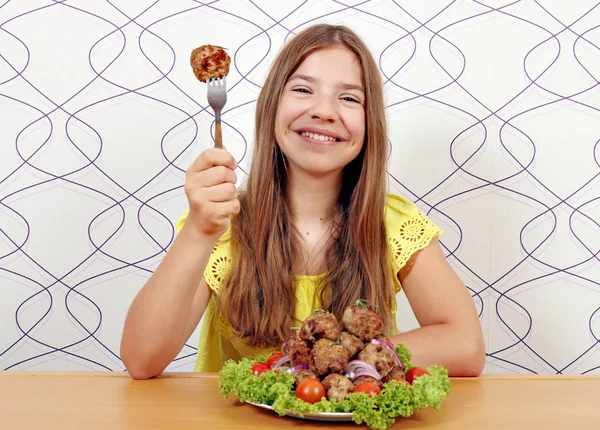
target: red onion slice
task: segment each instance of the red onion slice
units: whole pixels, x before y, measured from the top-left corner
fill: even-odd
[[[309,368],[310,367],[306,364],[302,364],[288,369],[288,372],[292,374],[299,370],[308,370]]]
[[[397,353],[395,349],[387,342],[383,340],[377,339],[373,339],[371,342],[375,344],[383,346],[389,349],[393,354],[395,362],[395,364],[403,369],[404,369],[404,365]]]
[[[290,357],[286,355],[287,356],[283,356],[273,365],[273,369],[276,369],[282,367],[290,362]]]
[[[366,368],[374,370],[376,370],[374,366],[370,363],[363,360],[356,359],[351,361],[346,365],[345,370],[346,371],[352,371],[356,370],[360,368]]]
[[[360,378],[358,377],[365,376],[369,376],[374,378],[375,379],[379,380],[382,378],[381,377],[378,372],[366,369],[362,369],[355,372],[354,373],[354,378],[351,379],[354,380]]]
[[[345,367],[344,372],[349,379],[353,380],[362,375],[362,374],[359,375],[360,372],[364,371],[369,373],[364,373],[377,379],[381,379],[381,377],[374,366],[370,363],[362,360],[353,360],[348,363]]]

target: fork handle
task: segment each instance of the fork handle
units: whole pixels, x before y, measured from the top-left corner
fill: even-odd
[[[222,140],[222,134],[221,123],[220,112],[215,114],[215,148],[223,149]]]

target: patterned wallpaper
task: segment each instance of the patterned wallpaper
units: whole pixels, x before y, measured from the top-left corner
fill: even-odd
[[[243,179],[251,145],[255,102],[269,65],[285,40],[302,28],[315,22],[345,23],[362,35],[372,50],[384,75],[391,150],[389,169],[390,188],[414,201],[445,230],[442,240],[450,262],[468,286],[480,314],[486,338],[488,373],[598,373],[600,324],[600,3],[595,0],[382,1],[168,0],[158,1],[0,0],[0,369],[62,369],[123,370],[118,349],[125,313],[133,297],[159,263],[174,236],[174,223],[187,204],[182,187],[185,169],[200,152],[211,145],[213,115],[207,107],[205,86],[196,81],[187,62],[192,48],[207,42],[227,47],[233,59],[224,118],[224,143],[240,162],[239,178]],[[169,370],[191,370],[195,354],[196,332]],[[416,323],[401,295],[398,319],[403,330]]]

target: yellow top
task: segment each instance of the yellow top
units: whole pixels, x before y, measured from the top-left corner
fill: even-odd
[[[426,247],[432,239],[439,236],[442,232],[415,204],[401,197],[389,194],[384,218],[386,226],[392,259],[393,271],[396,275],[414,253]],[[224,317],[216,314],[215,294],[213,294],[205,311],[200,335],[197,359],[194,370],[198,372],[218,372],[227,359],[239,360],[243,357],[255,358],[260,355],[266,356],[279,349],[279,347],[262,348],[249,346],[244,338],[236,337],[233,330]],[[215,245],[204,273],[205,280],[213,292],[217,293],[233,262],[231,253],[230,232],[229,229]],[[295,297],[294,319],[298,325],[316,309],[321,308],[320,297],[315,293],[318,282],[325,274],[312,276],[306,275],[294,277]],[[181,229],[188,215],[186,210],[176,226],[177,232]],[[397,276],[394,276],[394,284],[396,293],[400,292],[401,286]]]

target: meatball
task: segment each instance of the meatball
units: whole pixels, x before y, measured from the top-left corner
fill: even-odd
[[[305,343],[300,336],[300,330],[297,328],[292,328],[286,339],[284,341],[282,345],[282,349],[281,351],[284,356],[287,355],[289,356],[291,348],[295,345]]]
[[[332,400],[343,400],[354,388],[353,383],[346,377],[340,374],[329,374],[322,382],[324,387],[326,391],[326,395],[327,399]]]
[[[342,319],[342,325],[347,331],[364,341],[369,341],[380,335],[382,331],[383,323],[380,316],[360,301],[355,304],[348,306],[344,312]]]
[[[395,364],[395,357],[392,351],[391,351],[385,346],[369,343],[364,348],[358,355],[358,359],[365,361],[373,365],[379,374],[384,377],[391,371]]]
[[[292,329],[283,343],[281,353],[290,357],[290,363],[292,367],[304,364],[310,365],[310,348],[307,342],[300,338],[300,329]]]
[[[300,337],[304,340],[310,342],[314,342],[320,339],[328,339],[334,341],[338,340],[341,331],[340,326],[334,314],[324,311],[315,311],[308,317],[304,321],[300,330]]]
[[[293,345],[289,350],[290,364],[293,367],[300,365],[311,365],[311,350],[309,346],[305,341],[301,341],[301,342]]]
[[[219,79],[228,75],[231,61],[231,59],[227,53],[222,47],[210,45],[202,45],[192,51],[190,58],[190,63],[193,71],[196,78],[202,82],[207,82],[211,79]]]
[[[310,370],[299,370],[293,373],[294,380],[295,378],[297,385],[301,382],[306,379],[315,378],[313,379],[318,379],[317,375],[313,372]]]
[[[382,381],[377,379],[370,376],[362,376],[356,379],[355,379],[353,383],[355,387],[359,385],[364,382],[367,382],[372,383],[377,386],[380,390],[383,389],[383,385]]]
[[[339,343],[324,339],[319,339],[314,345],[310,353],[311,363],[310,369],[318,375],[323,376],[329,373],[342,373],[348,361],[348,354],[346,348]]]
[[[405,373],[402,367],[398,366],[394,366],[391,370],[385,377],[383,380],[384,384],[391,380],[396,379],[405,379]]]
[[[341,332],[339,339],[342,344],[348,352],[349,359],[353,358],[357,353],[363,349],[364,343],[360,339],[353,335],[347,332]]]

